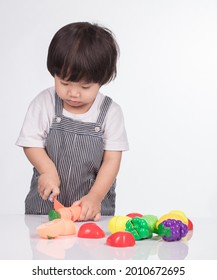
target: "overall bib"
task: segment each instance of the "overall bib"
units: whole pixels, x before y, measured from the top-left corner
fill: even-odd
[[[105,96],[100,108],[100,112],[97,119],[96,123],[76,121],[63,115],[63,104],[61,99],[55,93],[55,118],[54,118],[45,144],[45,148],[48,155],[54,163],[57,169],[61,182],[60,189],[60,193],[57,199],[66,207],[71,206],[74,201],[78,200],[89,192],[94,182],[102,162],[103,155],[104,151],[102,134],[103,136],[102,125],[107,112],[112,102],[110,97]],[[38,193],[38,179],[39,175],[38,171],[34,168],[33,176],[31,182],[30,190],[25,201],[25,214],[47,214],[53,207],[53,203],[48,200],[43,200]],[[115,193],[116,179],[102,202],[101,207],[101,215],[114,215],[115,209]]]

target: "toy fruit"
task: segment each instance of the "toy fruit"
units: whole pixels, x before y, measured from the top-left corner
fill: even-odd
[[[160,217],[157,222],[156,225],[156,227],[165,220],[170,219],[180,220],[183,223],[187,225],[188,224],[188,220],[187,223],[185,217],[184,219],[182,215],[175,213],[169,213],[167,214],[166,214]]]
[[[114,233],[120,231],[125,231],[126,223],[126,222],[132,218],[125,216],[115,216],[111,218],[108,223],[108,227],[111,233]]]
[[[168,213],[172,213],[177,214],[181,216],[182,216],[183,219],[185,224],[188,224],[188,219],[183,211],[179,210],[172,210]]]
[[[146,238],[151,238],[153,232],[144,219],[139,217],[136,217],[131,220],[127,221],[126,225],[126,229],[125,230],[133,234],[135,240],[138,240]]]
[[[60,214],[55,210],[50,210],[48,214],[49,218],[49,221],[51,221],[55,219],[59,219],[60,218]]]
[[[158,227],[158,233],[161,237],[162,235],[163,240],[168,241],[177,241],[186,236],[188,229],[187,225],[182,222],[179,220],[171,219],[167,219],[169,220],[164,220]]]
[[[151,215],[145,215],[141,217],[146,221],[148,225],[151,229],[153,232],[157,233],[157,229],[156,225],[158,220],[157,216]]]
[[[107,245],[115,247],[127,247],[134,246],[135,244],[135,240],[133,235],[129,232],[124,231],[120,231],[112,234],[107,238],[106,243]]]
[[[104,232],[99,226],[94,223],[90,222],[91,223],[86,223],[82,225],[81,226],[78,231],[78,232],[77,236],[81,238],[103,238],[105,237],[105,233]]]
[[[52,221],[50,221],[41,225],[36,228],[36,230],[40,237],[50,239],[54,238],[60,235],[63,226],[63,222],[64,223],[62,219],[55,219]]]
[[[188,220],[188,228],[189,232],[191,230],[193,230],[193,224],[191,220],[189,218]]]
[[[143,215],[139,213],[130,213],[125,216],[127,216],[131,218],[138,217],[142,217]]]

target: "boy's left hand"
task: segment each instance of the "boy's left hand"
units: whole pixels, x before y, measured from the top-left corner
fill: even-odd
[[[73,205],[74,206],[81,206],[81,212],[79,220],[81,221],[90,220],[98,221],[99,220],[101,216],[100,212],[101,208],[101,202],[99,198],[96,194],[92,193],[89,193],[81,198],[80,200],[74,202]]]

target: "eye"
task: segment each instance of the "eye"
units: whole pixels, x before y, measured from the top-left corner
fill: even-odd
[[[89,89],[90,88],[89,84],[88,86],[82,86],[83,89]]]
[[[69,83],[64,81],[60,81],[61,84],[65,86],[68,86],[69,84]]]

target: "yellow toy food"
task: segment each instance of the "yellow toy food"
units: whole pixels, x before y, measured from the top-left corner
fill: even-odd
[[[170,219],[180,220],[183,223],[187,225],[188,225],[188,220],[185,215],[183,215],[184,213],[178,210],[174,210],[170,212],[169,213],[164,215],[159,218],[156,224],[156,227],[165,220]]]
[[[181,216],[183,216],[181,217],[185,220],[185,224],[189,225],[188,224],[188,219],[184,212],[180,210],[172,210],[168,213],[172,213],[177,214]]]
[[[126,222],[129,220],[131,220],[131,218],[126,216],[115,216],[111,218],[108,223],[108,227],[111,233],[114,233],[120,231],[125,231],[126,226]]]

